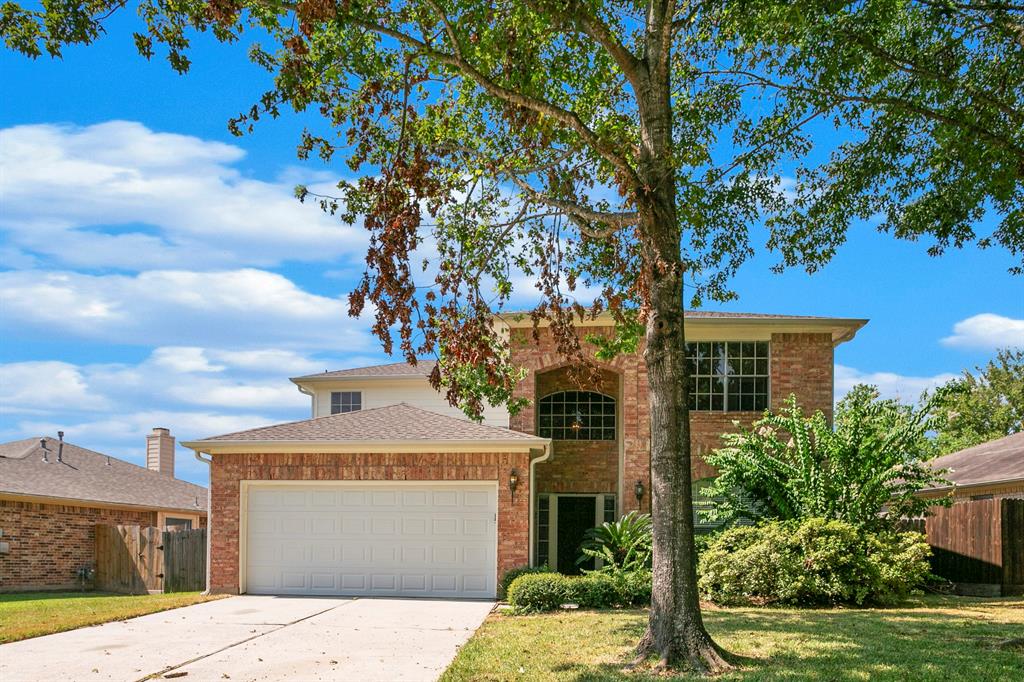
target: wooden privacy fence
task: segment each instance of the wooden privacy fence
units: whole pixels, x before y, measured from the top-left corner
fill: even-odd
[[[96,525],[96,557],[95,586],[100,590],[133,594],[168,592],[197,591],[205,589],[206,559],[206,529],[168,531],[153,527]]]
[[[925,519],[923,530],[933,551],[932,568],[934,573],[953,582],[961,593],[998,596],[1024,593],[1024,499],[989,499],[959,502],[949,507],[937,507],[932,509],[933,514]]]

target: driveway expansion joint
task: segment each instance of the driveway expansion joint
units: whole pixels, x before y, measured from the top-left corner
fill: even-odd
[[[267,623],[253,624],[255,626],[272,626],[265,631],[243,639],[173,666],[169,666],[159,671],[145,676],[135,682],[147,682],[165,677],[170,673],[191,664],[205,659],[272,633],[302,622],[331,611],[354,603],[354,601],[346,601],[287,623],[279,625]],[[244,626],[251,624],[240,624]]]

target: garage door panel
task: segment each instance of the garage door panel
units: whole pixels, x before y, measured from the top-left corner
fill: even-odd
[[[254,593],[413,596],[493,597],[495,592],[496,540],[495,525],[496,491],[493,485],[481,484],[463,485],[442,483],[362,489],[342,482],[274,489],[272,494],[256,485],[249,492],[246,559],[247,591]]]

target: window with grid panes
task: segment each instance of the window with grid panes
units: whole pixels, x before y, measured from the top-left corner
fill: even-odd
[[[616,519],[616,504],[615,495],[603,495],[603,522],[613,523]]]
[[[616,423],[615,402],[613,398],[595,392],[581,391],[565,391],[552,394],[541,399],[538,404],[539,436],[558,440],[614,440],[616,436]]]
[[[535,522],[536,534],[535,565],[540,566],[545,566],[549,564],[550,500],[548,495],[538,495],[537,517]]]
[[[761,411],[767,408],[769,403],[769,341],[735,342],[688,342],[686,347],[691,379],[690,409],[706,411]]]
[[[361,392],[331,392],[331,414],[345,413],[357,411],[361,410]]]

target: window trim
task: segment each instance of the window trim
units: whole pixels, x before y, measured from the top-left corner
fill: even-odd
[[[550,392],[537,400],[536,417],[536,431],[537,435],[555,440],[574,442],[618,442],[620,425],[619,418],[618,399],[608,394],[597,391],[581,389],[563,389]],[[612,438],[575,438],[571,439],[563,438],[556,438],[552,435],[554,426],[546,427],[553,430],[546,437],[542,431],[541,420],[544,416],[556,416],[554,415],[542,415],[542,406],[545,400],[561,394],[579,393],[599,396],[611,402],[613,409],[613,426],[606,426],[602,423],[599,427],[602,434],[610,430]],[[601,414],[602,422],[606,415]],[[565,430],[572,427],[559,427]],[[563,414],[558,416],[564,417],[567,415]],[[588,430],[595,428],[591,426]]]
[[[330,391],[329,400],[329,414],[333,415],[338,414],[343,414],[362,410],[362,390],[350,391]],[[358,396],[358,407],[346,410],[341,408],[345,407],[343,399],[343,395]],[[335,412],[335,396],[339,396],[338,403],[339,410]],[[348,406],[351,408],[355,403],[354,402]]]
[[[763,378],[767,381],[765,394],[766,402],[765,408],[748,410],[741,409],[737,410],[730,410],[728,406],[728,381],[725,382],[722,398],[723,409],[700,409],[690,406],[690,412],[723,414],[750,413],[761,413],[765,409],[771,409],[772,387],[773,345],[770,339],[705,339],[685,341],[684,352],[686,356],[686,361],[689,362],[689,353],[686,347],[692,344],[703,343],[717,344],[722,343],[726,344],[735,343],[767,343],[767,374],[762,377],[758,375],[737,375],[742,377],[757,378]],[[697,376],[705,377],[705,375],[696,375],[691,374],[687,376],[691,383],[690,399],[693,400],[693,382]]]

